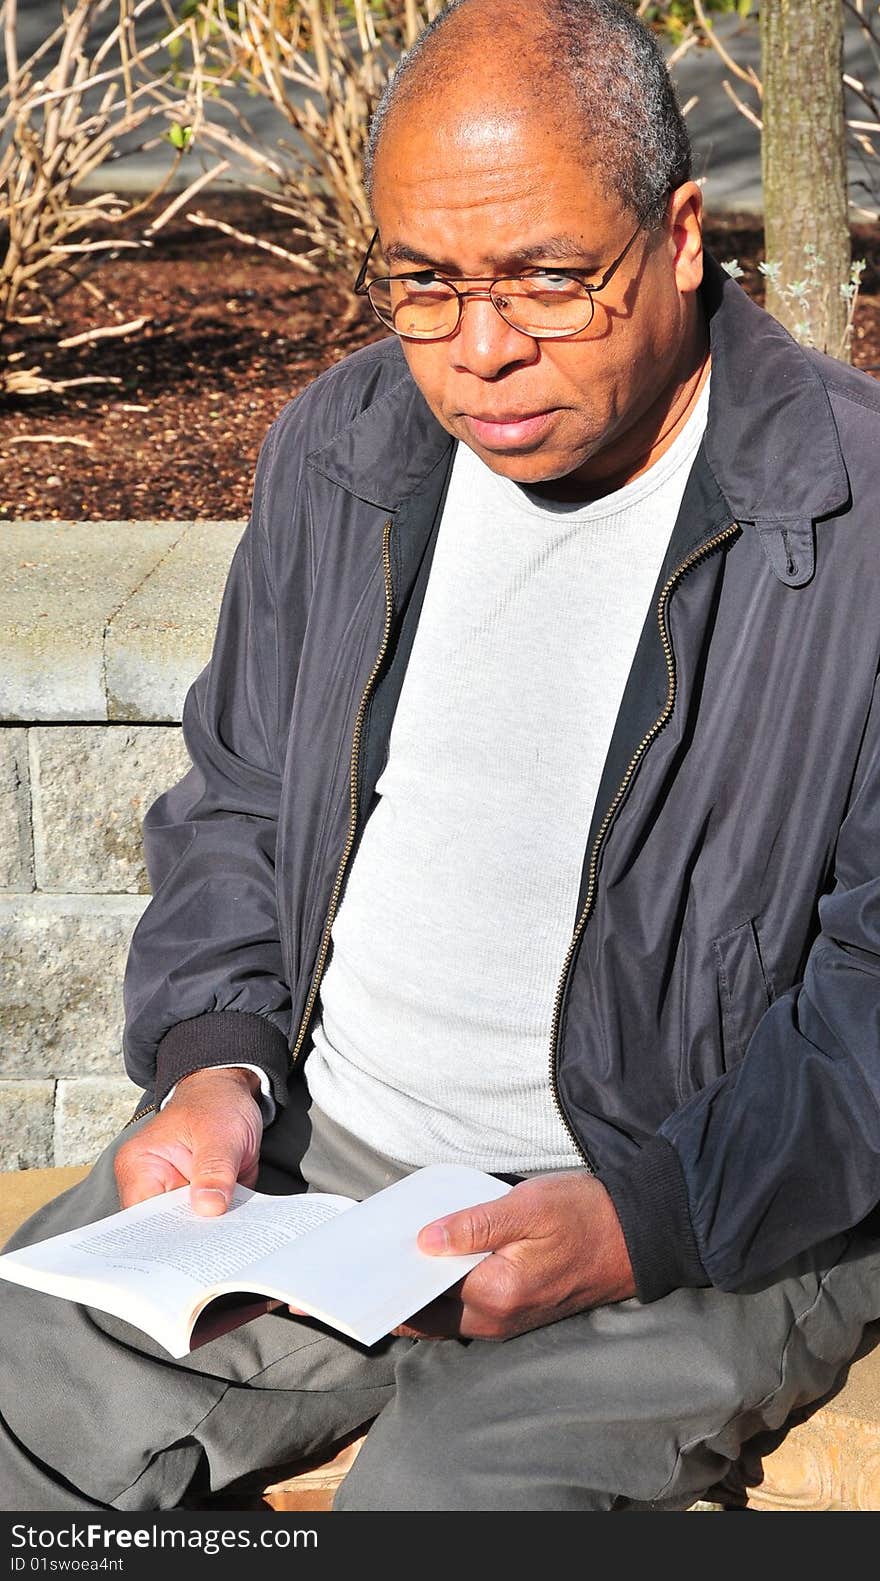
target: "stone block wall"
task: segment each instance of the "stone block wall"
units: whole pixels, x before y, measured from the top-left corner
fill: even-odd
[[[150,895],[141,842],[141,820],[152,800],[187,771],[188,759],[179,726],[185,690],[208,659],[225,577],[243,523],[19,523],[6,524],[0,536],[0,1170],[89,1162],[134,1111],[140,1094],[122,1068],[122,977],[130,935]]]

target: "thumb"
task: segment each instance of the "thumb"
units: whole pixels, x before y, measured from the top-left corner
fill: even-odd
[[[431,1222],[420,1230],[417,1240],[418,1250],[434,1255],[464,1255],[493,1250],[507,1243],[510,1238],[499,1212],[500,1203],[490,1202],[455,1212]]]
[[[219,1216],[229,1208],[237,1178],[237,1161],[229,1153],[219,1150],[215,1140],[211,1146],[193,1147],[190,1199],[192,1206],[197,1213],[207,1216]]]

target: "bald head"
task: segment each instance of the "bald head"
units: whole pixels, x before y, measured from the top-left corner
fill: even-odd
[[[645,225],[660,223],[669,191],[690,178],[690,144],[662,56],[651,34],[619,0],[477,0],[453,0],[405,55],[381,99],[372,122],[366,162],[367,189],[370,194],[384,138],[392,122],[400,130],[409,117],[430,118],[438,124],[438,135],[453,123],[468,124],[473,136],[480,120],[529,117],[582,153],[592,175]]]

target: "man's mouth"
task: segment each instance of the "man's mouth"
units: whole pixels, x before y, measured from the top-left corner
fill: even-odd
[[[526,447],[542,438],[553,416],[552,410],[521,414],[463,414],[464,422],[480,445],[486,449],[503,451]]]

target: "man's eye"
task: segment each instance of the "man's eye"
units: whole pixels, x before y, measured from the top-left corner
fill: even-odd
[[[582,282],[572,274],[563,271],[551,270],[534,271],[527,277],[537,291],[550,293],[557,292],[565,293],[575,289],[580,289]]]
[[[434,288],[440,283],[440,277],[432,270],[425,270],[399,278],[407,291],[413,293]]]

